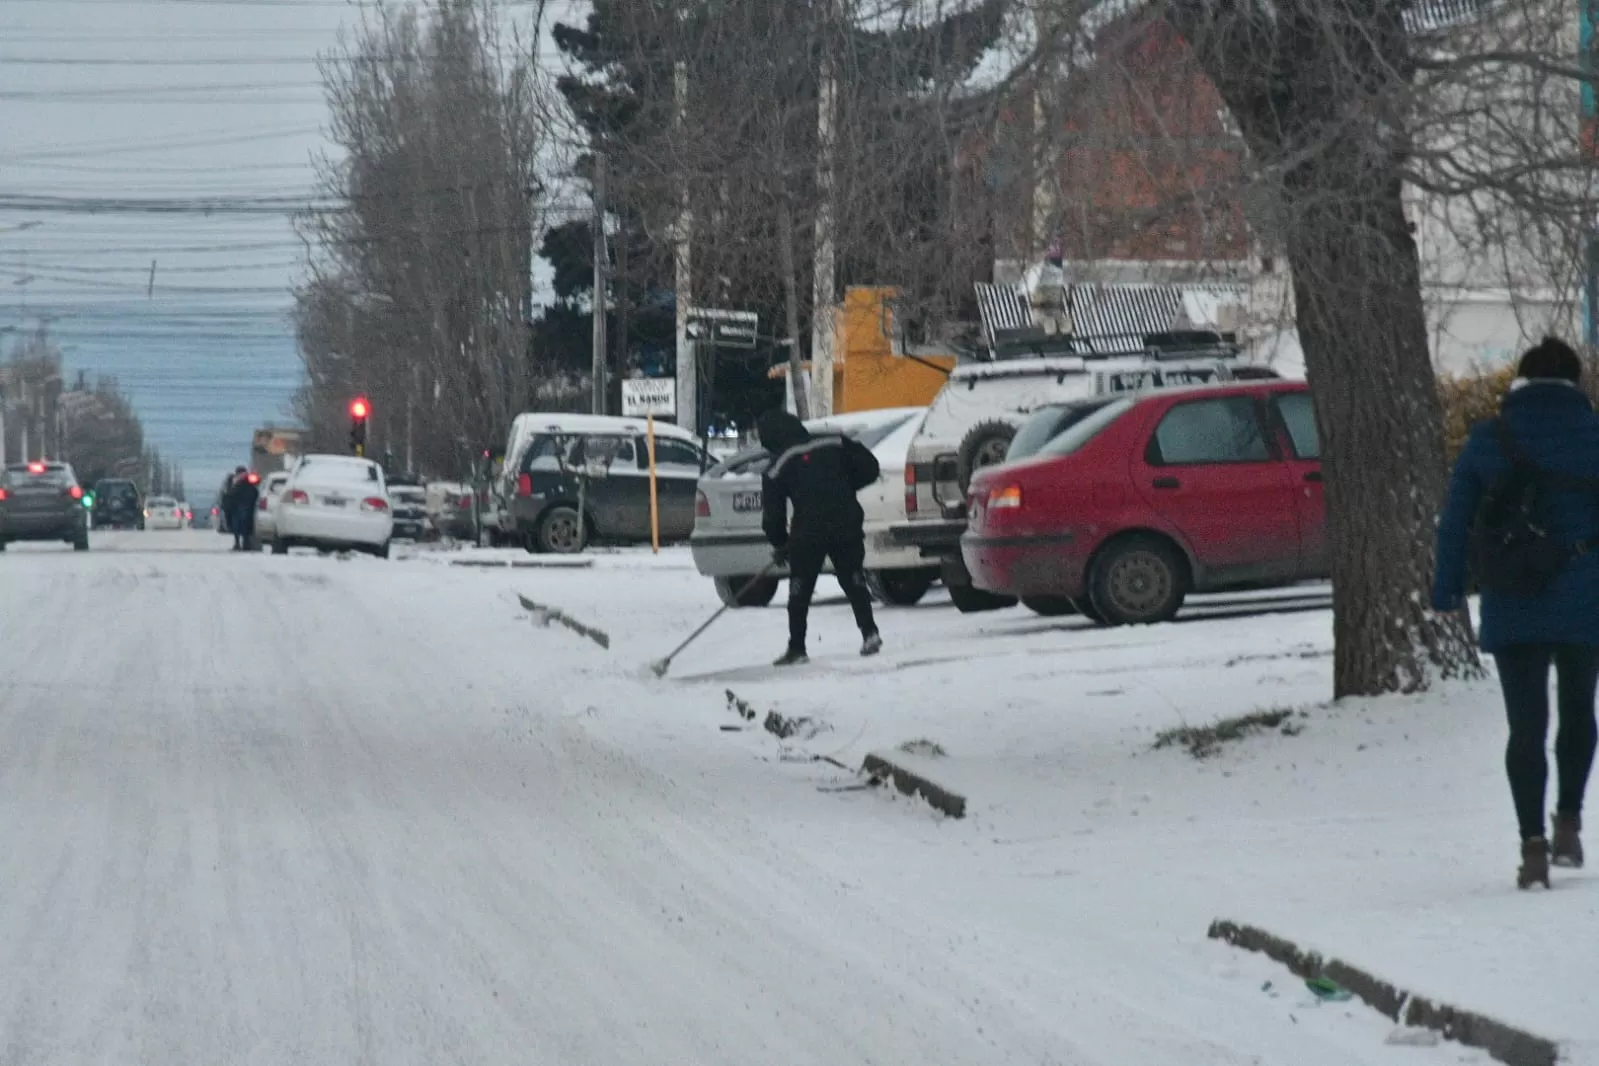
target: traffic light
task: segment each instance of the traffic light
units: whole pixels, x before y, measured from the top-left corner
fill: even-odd
[[[350,441],[353,453],[358,456],[365,456],[367,422],[370,412],[370,405],[364,396],[358,396],[351,401],[349,408],[351,419]]]

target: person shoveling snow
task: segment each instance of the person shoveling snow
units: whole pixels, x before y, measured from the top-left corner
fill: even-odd
[[[864,569],[865,553],[864,514],[856,494],[879,478],[880,466],[870,450],[848,436],[812,436],[796,416],[776,408],[758,417],[757,428],[762,445],[773,458],[763,477],[763,529],[774,550],[774,562],[790,566],[790,583],[788,603],[789,640],[787,649],[774,665],[785,666],[808,662],[806,647],[808,613],[816,582],[829,558],[863,636],[862,655],[875,655],[883,646],[874,618]],[[792,527],[787,511],[793,506]]]

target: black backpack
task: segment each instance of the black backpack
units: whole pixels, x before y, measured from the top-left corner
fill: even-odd
[[[1518,443],[1502,417],[1494,422],[1495,435],[1511,467],[1485,492],[1476,514],[1470,542],[1471,568],[1481,592],[1524,599],[1540,596],[1572,560],[1593,548],[1593,542],[1562,543],[1551,535],[1550,493],[1558,489],[1599,494],[1599,480],[1540,469]]]

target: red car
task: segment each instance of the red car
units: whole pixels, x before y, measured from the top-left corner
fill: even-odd
[[[1318,433],[1310,395],[1302,382],[1251,381],[1163,390],[1118,398],[1063,433],[1029,459],[982,469],[972,479],[962,554],[977,588],[1018,597],[1041,614],[1068,613],[1074,606],[1096,621],[1118,625],[1162,622],[1175,616],[1188,593],[1287,584],[1328,575],[1326,520]]]

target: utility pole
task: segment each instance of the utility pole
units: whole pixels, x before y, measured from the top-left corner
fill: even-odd
[[[821,68],[819,72],[817,190],[818,198],[815,221],[811,337],[812,343],[812,417],[828,417],[834,413],[834,350],[833,305],[835,298],[835,181],[837,82],[832,52],[835,10],[833,3],[826,3],[822,29]]]
[[[698,379],[697,352],[688,334],[688,313],[693,304],[692,277],[692,236],[693,224],[688,176],[679,174],[679,212],[674,234],[677,423],[699,436],[697,387]],[[678,59],[674,68],[675,123],[680,136],[685,124],[688,101],[688,75],[686,63]]]
[[[1595,72],[1595,54],[1596,12],[1599,6],[1594,0],[1579,0],[1579,61],[1587,77],[1581,86],[1580,99],[1580,143],[1589,155],[1599,146],[1599,109],[1596,105],[1596,90],[1592,79]],[[1599,238],[1591,224],[1585,222],[1583,236],[1584,340],[1590,351],[1599,346]]]
[[[607,251],[605,230],[606,172],[606,155],[598,150],[594,156],[593,189],[593,302],[592,413],[599,415],[606,414],[607,357],[606,312],[606,299]]]

